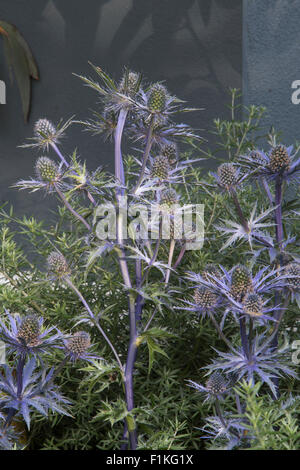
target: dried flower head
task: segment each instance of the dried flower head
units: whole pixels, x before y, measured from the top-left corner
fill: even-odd
[[[55,251],[54,251],[52,252],[51,252],[47,259],[48,268],[49,272],[53,273],[54,274],[58,277],[62,277],[69,274],[70,270],[67,262],[65,258],[62,254]]]

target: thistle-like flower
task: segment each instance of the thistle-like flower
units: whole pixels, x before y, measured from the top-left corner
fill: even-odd
[[[184,302],[184,306],[176,307],[176,309],[186,310],[197,313],[199,318],[200,316],[203,318],[210,315],[214,314],[217,309],[220,305],[220,296],[214,291],[206,287],[201,286],[194,289],[193,296],[193,300],[189,301],[185,300]]]
[[[122,94],[130,96],[135,96],[138,92],[140,88],[141,82],[141,76],[137,73],[132,71],[128,71],[126,72],[125,72],[119,84],[119,92]]]
[[[226,377],[217,371],[210,375],[206,382],[205,387],[193,381],[189,380],[189,386],[206,395],[204,402],[208,401],[221,400],[223,399],[225,394],[229,392],[231,388],[231,381]]]
[[[54,251],[49,254],[47,261],[48,269],[49,273],[53,274],[58,278],[62,278],[69,275],[70,273],[70,269],[68,264],[65,258],[61,253]]]
[[[72,362],[80,359],[90,361],[94,359],[98,359],[98,357],[90,354],[89,349],[91,346],[91,341],[89,333],[82,331],[78,331],[71,336],[65,340],[65,352]]]
[[[240,162],[253,172],[251,178],[261,176],[271,180],[276,179],[279,175],[282,180],[286,180],[288,182],[293,181],[300,182],[300,158],[296,158],[296,154],[292,154],[293,150],[293,146],[287,147],[281,144],[272,147],[268,153],[266,153],[261,150],[252,151],[247,155],[240,157]]]
[[[151,178],[156,178],[160,180],[168,180],[170,168],[170,164],[168,158],[165,156],[162,155],[155,157],[152,162],[151,169]]]
[[[60,122],[55,126],[49,119],[43,118],[37,121],[34,126],[34,137],[29,139],[32,143],[20,146],[24,148],[33,147],[37,147],[43,150],[49,150],[49,146],[55,145],[59,143],[61,138],[63,137],[66,130],[73,122],[73,118],[68,119],[65,123]]]
[[[221,359],[214,360],[214,363],[206,368],[213,371],[221,371],[227,374],[235,371],[238,381],[244,376],[248,381],[252,380],[254,384],[256,378],[267,384],[276,397],[277,391],[272,379],[281,377],[284,375],[296,378],[297,374],[291,369],[287,356],[287,345],[275,352],[272,348],[265,348],[265,338],[263,334],[255,337],[248,355],[245,352],[243,348],[239,348],[236,353],[228,353],[217,351]]]
[[[178,158],[178,148],[176,144],[177,143],[170,142],[161,146],[160,153],[168,159],[170,165],[174,165],[177,162]]]
[[[159,114],[163,113],[166,107],[168,99],[169,99],[168,94],[168,93],[165,87],[159,83],[155,83],[157,84],[152,85],[149,90],[147,96],[147,105],[150,112],[154,114]]]
[[[179,200],[179,197],[177,193],[174,189],[170,188],[165,190],[161,193],[160,202],[160,207],[163,212],[170,212],[174,206],[178,204]]]
[[[49,193],[55,190],[55,186],[58,187],[62,187],[63,183],[63,175],[59,166],[51,159],[45,156],[43,156],[38,158],[35,165],[36,179],[22,180],[15,184],[14,186],[20,189],[28,189],[34,192],[41,189]]]
[[[8,326],[5,320],[0,321],[0,338],[6,345],[7,349],[20,355],[25,356],[29,354],[34,355],[39,355],[47,351],[51,348],[58,347],[61,343],[61,333],[54,327],[45,328],[43,325],[44,321],[42,317],[38,317],[32,314],[22,317],[17,314],[14,315],[7,313]]]
[[[249,271],[246,267],[242,265],[237,265],[239,266],[234,267],[231,274],[231,293],[234,298],[239,299],[243,298],[246,294],[252,290],[252,279],[251,275]]]

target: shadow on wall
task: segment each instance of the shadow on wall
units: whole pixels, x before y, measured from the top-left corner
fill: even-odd
[[[205,111],[189,116],[188,123],[196,128],[207,129],[215,116],[223,113],[228,99],[226,92],[227,87],[241,87],[242,45],[242,23],[241,2],[234,0],[91,0],[84,2],[77,0],[26,0],[26,7],[23,0],[1,0],[2,15],[6,20],[16,24],[30,44],[40,69],[41,81],[33,88],[33,105],[29,125],[25,127],[19,112],[20,103],[14,86],[9,85],[8,76],[4,77],[8,87],[7,105],[0,107],[0,135],[6,171],[0,175],[1,200],[12,200],[19,211],[28,213],[32,210],[39,212],[38,196],[22,194],[7,188],[17,180],[30,175],[37,155],[16,147],[32,135],[32,124],[40,117],[47,117],[55,122],[74,114],[79,118],[87,118],[91,109],[97,108],[94,93],[84,88],[79,80],[72,76],[72,72],[91,75],[88,60],[104,68],[116,78],[120,76],[124,65],[128,65],[133,69],[141,72],[150,81],[165,80],[170,92],[188,101],[191,106],[204,107]],[[100,164],[112,165],[111,147],[73,126],[63,144],[64,153],[69,154],[77,147],[82,158],[87,160],[89,167],[93,169]],[[202,130],[201,135],[208,136]]]

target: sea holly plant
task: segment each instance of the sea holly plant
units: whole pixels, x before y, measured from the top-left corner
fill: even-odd
[[[250,148],[247,154],[239,155],[228,163],[221,164],[213,175],[216,190],[226,195],[228,213],[232,219],[225,219],[225,226],[215,225],[222,238],[230,235],[221,249],[223,257],[230,248],[243,255],[243,264],[236,264],[228,269],[221,264],[209,265],[199,272],[189,272],[186,277],[188,282],[193,284],[193,301],[186,302],[184,308],[195,311],[201,316],[208,316],[215,326],[220,338],[224,341],[227,351],[216,350],[218,357],[206,367],[210,374],[204,385],[190,380],[188,384],[213,402],[216,415],[207,419],[207,423],[203,429],[214,441],[213,447],[226,448],[249,447],[256,442],[256,436],[251,427],[253,418],[247,412],[247,403],[241,401],[242,393],[237,393],[234,387],[239,381],[244,381],[244,385],[253,388],[252,397],[264,386],[266,391],[273,400],[277,401],[280,396],[280,378],[297,378],[297,371],[292,363],[289,342],[279,340],[280,329],[294,299],[299,309],[299,279],[300,269],[297,235],[293,234],[294,222],[286,209],[287,185],[295,183],[293,189],[296,194],[299,181],[300,160],[295,149],[277,142],[276,136],[273,132],[269,137],[266,151]],[[246,207],[242,192],[250,188],[258,200],[263,202],[261,210],[255,201],[253,209]],[[231,382],[231,393],[237,412],[228,412],[228,389]],[[226,326],[232,322],[236,325],[237,335],[229,338],[226,334]],[[253,215],[260,211],[260,216]]]
[[[13,275],[8,274],[5,263],[1,269],[7,282],[21,292],[29,307],[42,314],[37,295],[46,284],[51,312],[64,312],[64,323],[77,329],[69,337],[51,329],[36,341],[33,333],[43,326],[43,322],[35,320],[32,336],[16,316],[3,318],[2,336],[22,366],[12,365],[42,383],[37,390],[49,390],[49,402],[58,408],[61,397],[55,387],[68,362],[87,361],[87,397],[99,392],[97,410],[92,422],[106,421],[118,429],[101,442],[104,446],[123,449],[170,448],[188,424],[179,421],[181,406],[169,424],[169,438],[163,431],[150,434],[151,423],[156,422],[159,430],[173,396],[163,395],[160,410],[153,411],[156,389],[176,384],[176,402],[186,403],[185,392],[191,401],[196,397],[196,410],[189,405],[190,416],[197,416],[212,405],[215,411],[202,428],[194,426],[203,435],[227,448],[251,447],[255,437],[250,430],[252,422],[247,414],[247,396],[238,389],[241,383],[279,403],[282,392],[281,381],[295,380],[297,375],[289,356],[289,344],[282,339],[282,327],[297,307],[300,274],[295,216],[299,207],[296,200],[288,200],[287,183],[298,183],[298,162],[297,151],[278,142],[275,133],[270,134],[265,150],[257,149],[251,133],[255,131],[263,109],[250,107],[247,122],[236,122],[234,101],[238,93],[234,89],[230,121],[215,121],[216,132],[228,157],[215,171],[203,178],[198,162],[213,155],[206,150],[200,137],[177,117],[184,113],[196,110],[170,94],[164,83],[147,84],[141,75],[126,69],[119,81],[115,81],[99,67],[92,66],[97,78],[78,77],[100,97],[100,107],[90,120],[70,120],[56,125],[43,117],[34,125],[34,137],[24,147],[40,151],[32,178],[15,183],[18,189],[41,191],[48,197],[57,197],[60,222],[50,231],[29,219],[19,221],[24,232],[29,233],[38,254],[44,257],[45,272],[41,273],[31,262],[24,264],[31,272],[31,285],[29,290],[26,271],[15,268],[15,256],[12,261]],[[114,173],[110,174],[100,167],[90,172],[88,162],[80,162],[75,150],[71,157],[65,156],[60,143],[70,125],[80,125],[91,134],[112,141]],[[181,364],[181,385],[174,381],[175,370],[166,370],[162,363],[169,360],[165,348],[177,342],[182,346],[173,354],[174,362]],[[43,357],[55,343],[58,353],[64,351],[64,360],[48,371]],[[19,398],[7,392],[0,424],[15,412]],[[114,403],[109,394],[104,402],[99,395],[112,384],[120,386],[120,393]],[[200,381],[190,363],[200,364],[209,376]],[[5,388],[15,390],[15,375],[11,373],[11,386],[7,384],[8,368],[2,379]],[[125,138],[131,145],[130,155],[125,158],[123,151]],[[4,228],[2,249],[11,244],[9,236]],[[180,337],[197,329],[200,333],[187,341]],[[203,234],[203,207],[200,202],[205,202],[207,225]],[[155,372],[161,378],[154,383],[155,391],[148,390]],[[51,408],[43,400],[38,411],[48,413]],[[29,401],[24,404],[24,420],[28,421]],[[4,290],[3,301],[13,303],[9,292]],[[187,150],[187,144],[198,153],[195,159]],[[16,222],[13,216],[1,214],[6,221]],[[31,377],[24,387],[35,390]],[[91,343],[96,338],[98,351],[91,350]],[[210,345],[203,355],[197,352],[206,344]],[[191,436],[192,447],[202,446]],[[42,375],[33,372],[36,367],[40,368]],[[195,395],[186,385],[201,393]],[[39,399],[34,398],[30,405],[35,406]],[[145,354],[145,345],[148,350],[148,363]],[[26,343],[19,346],[21,336]],[[86,429],[86,419],[80,424]]]
[[[88,360],[92,357],[88,351],[90,344],[89,334],[84,331],[79,331],[70,335],[63,335],[56,327],[46,327],[43,318],[38,316],[34,313],[29,313],[22,315],[6,312],[5,316],[0,323],[0,337],[6,347],[6,364],[2,365],[0,380],[1,397],[0,402],[1,415],[0,438],[0,448],[5,451],[14,448],[22,449],[26,445],[25,430],[22,426],[22,420],[30,430],[31,414],[36,411],[46,417],[50,412],[70,416],[70,401],[62,395],[55,381],[56,378],[67,362],[82,359]],[[47,357],[54,355],[57,350],[63,350],[63,357],[55,367],[48,365]]]
[[[30,143],[23,146],[38,148],[41,152],[54,151],[55,159],[43,154],[38,157],[35,167],[36,176],[31,179],[19,181],[16,185],[19,189],[39,190],[48,195],[56,195],[74,222],[78,222],[75,229],[85,255],[86,276],[107,255],[116,261],[122,277],[122,289],[127,297],[129,330],[128,345],[125,358],[117,344],[113,343],[102,319],[105,314],[87,301],[76,281],[76,268],[69,261],[73,253],[62,253],[55,245],[55,240],[49,242],[50,251],[47,261],[48,267],[46,281],[59,283],[72,292],[82,304],[83,312],[76,320],[76,325],[85,324],[97,331],[110,350],[123,384],[125,398],[124,429],[121,447],[135,450],[138,445],[138,433],[134,395],[134,375],[139,346],[146,344],[149,350],[149,373],[157,354],[166,355],[159,343],[173,336],[168,330],[152,326],[154,321],[164,308],[172,308],[172,297],[169,292],[170,281],[188,248],[197,240],[197,228],[202,221],[202,215],[194,214],[192,203],[185,207],[185,216],[189,216],[190,222],[183,227],[181,212],[182,205],[180,195],[173,186],[176,182],[188,190],[193,161],[179,151],[180,142],[195,141],[201,139],[189,126],[176,121],[177,115],[194,110],[186,107],[181,100],[171,95],[163,83],[144,84],[141,75],[126,69],[120,81],[116,82],[100,68],[92,66],[100,81],[79,77],[101,97],[102,110],[96,113],[91,121],[69,121],[57,127],[45,118],[38,120],[34,127],[34,136]],[[75,151],[71,159],[63,155],[60,146],[60,141],[71,122],[82,124],[87,130],[111,139],[114,146],[114,177],[110,176],[100,168],[92,173],[78,160]],[[70,358],[75,358],[89,346],[89,338],[84,334],[74,333],[72,341],[65,342],[65,348],[71,351]],[[126,135],[134,144],[135,157],[132,168],[127,173],[122,152],[123,141]],[[86,359],[93,361],[93,356],[86,355]]]

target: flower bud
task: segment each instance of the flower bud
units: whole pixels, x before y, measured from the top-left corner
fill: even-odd
[[[71,353],[71,355],[75,357],[75,358],[79,358],[87,351],[91,344],[90,336],[87,332],[83,331],[79,331],[72,335],[66,342],[66,347],[67,351]]]
[[[251,275],[249,271],[245,266],[239,265],[234,268],[234,269],[231,276],[231,292],[234,297],[238,299],[242,297],[248,292],[251,290],[252,284]]]
[[[168,179],[169,171],[170,168],[168,158],[164,156],[157,156],[154,160],[152,164],[151,173],[151,177],[154,178],[159,178],[160,180],[164,180]]]
[[[245,297],[243,303],[245,313],[251,316],[257,317],[262,315],[263,304],[263,300],[261,296],[255,293],[248,293]]]
[[[214,372],[208,379],[206,383],[206,388],[208,392],[214,395],[218,395],[222,394],[227,391],[228,385],[228,384],[223,375],[218,372]]]
[[[54,125],[47,119],[40,119],[35,123],[34,128],[34,133],[37,137],[41,137],[42,139],[54,137],[57,131]]]
[[[166,88],[162,85],[158,83],[153,85],[152,85],[149,91],[148,100],[148,107],[151,112],[155,113],[159,113],[164,111],[166,106],[167,96],[167,92]]]
[[[60,277],[66,275],[70,272],[68,264],[64,256],[61,254],[55,251],[54,251],[47,257],[48,270],[53,273]]]
[[[52,183],[58,180],[59,176],[60,176],[59,169],[55,162],[49,158],[44,156],[41,157],[37,159],[35,167],[37,176],[41,181],[49,183]]]
[[[219,166],[217,172],[220,185],[227,189],[229,189],[237,184],[237,171],[234,165],[230,163],[224,163]]]

